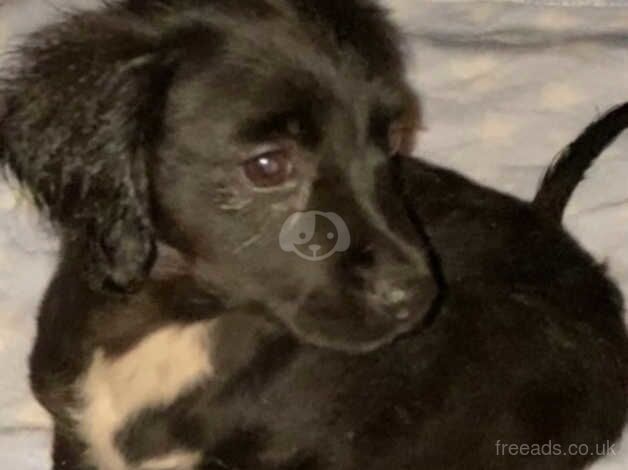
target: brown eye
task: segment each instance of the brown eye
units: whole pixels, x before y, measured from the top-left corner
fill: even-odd
[[[282,185],[292,176],[293,171],[293,167],[289,152],[284,148],[275,150],[264,152],[248,160],[244,164],[244,172],[246,176],[256,187],[263,188],[270,188]]]

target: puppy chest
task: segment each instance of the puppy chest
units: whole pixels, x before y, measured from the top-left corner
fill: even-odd
[[[191,468],[201,456],[183,450],[159,456],[157,448],[155,458],[134,466],[128,464],[115,443],[116,435],[128,421],[145,409],[169,405],[184,393],[202,381],[210,379],[215,374],[211,356],[212,333],[214,324],[211,320],[187,325],[173,325],[164,327],[149,335],[121,356],[107,357],[102,350],[97,350],[85,375],[77,385],[82,404],[76,415],[78,433],[88,446],[87,458],[100,470],[182,470]]]

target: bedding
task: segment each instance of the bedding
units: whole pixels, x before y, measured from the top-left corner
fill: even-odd
[[[515,1],[433,0],[383,0],[406,34],[411,79],[423,97],[426,129],[420,134],[420,155],[464,172],[480,182],[528,199],[532,196],[541,175],[554,155],[600,112],[628,98],[628,2],[620,0],[526,0]],[[10,180],[0,183],[0,464],[2,469],[41,470],[49,469],[49,421],[30,394],[27,383],[27,359],[32,340],[37,305],[53,269],[58,245],[50,228],[35,212],[29,196]],[[567,210],[566,226],[599,260],[607,263],[611,274],[628,294],[628,135],[619,139],[588,173]],[[97,0],[0,0],[0,52],[8,52],[28,32],[57,17],[62,10],[70,7],[97,8]],[[593,470],[628,469],[628,431],[622,447],[619,442]],[[10,56],[0,55],[0,68],[9,64]]]

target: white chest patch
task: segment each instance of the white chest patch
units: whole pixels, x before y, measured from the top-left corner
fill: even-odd
[[[173,325],[164,327],[149,335],[123,355],[113,358],[107,358],[102,350],[97,350],[86,374],[78,384],[80,396],[83,400],[83,406],[77,414],[78,431],[88,446],[88,458],[100,470],[132,470],[114,444],[115,435],[130,418],[147,407],[163,406],[172,403],[183,393],[200,382],[212,377],[214,370],[211,358],[211,340],[213,321],[205,321],[187,325]],[[180,470],[189,469],[197,463],[200,455],[179,452],[142,463],[138,469]]]

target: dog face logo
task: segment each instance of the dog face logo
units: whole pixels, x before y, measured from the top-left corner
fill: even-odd
[[[311,261],[322,261],[336,253],[348,250],[350,243],[350,232],[345,222],[339,215],[329,212],[310,211],[293,213],[284,223],[279,236],[280,247],[283,251],[294,253],[303,259]],[[317,242],[319,236],[321,241]]]

